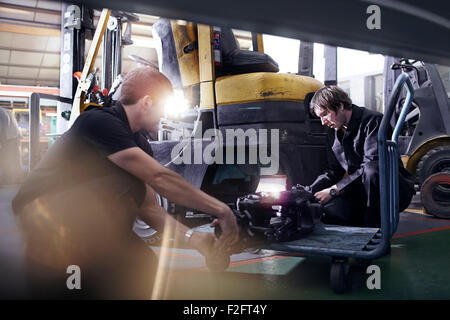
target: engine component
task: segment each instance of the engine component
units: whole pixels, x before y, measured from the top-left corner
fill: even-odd
[[[312,193],[303,186],[298,185],[293,187],[291,191],[283,191],[279,193],[267,193],[261,192],[238,198],[234,212],[239,228],[239,235],[240,239],[238,245],[234,248],[232,248],[232,252],[240,252],[245,248],[268,242],[278,241],[283,242],[296,240],[308,234],[314,230],[316,219],[320,217],[320,205],[316,200]],[[216,236],[220,236],[221,232],[220,226],[216,226],[215,232]]]

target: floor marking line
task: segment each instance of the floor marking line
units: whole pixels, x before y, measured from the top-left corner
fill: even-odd
[[[253,258],[253,259],[231,262],[227,270],[230,268],[245,265],[261,262],[269,261],[278,260],[291,257],[291,256],[276,255],[274,256],[270,256],[258,258]],[[173,271],[171,271],[177,273],[180,272],[197,272],[208,271],[208,267],[197,267],[199,268],[185,269]]]
[[[154,250],[152,249],[156,255],[161,256],[170,256],[184,258],[188,258],[201,259],[204,257],[201,257],[193,255],[178,253],[171,252],[167,252],[164,254],[162,254],[160,250]]]
[[[411,220],[428,221],[444,222],[448,222],[450,225],[450,220],[448,219],[429,218],[425,218],[407,217],[400,217],[400,220]]]
[[[403,211],[406,212],[418,214],[425,215],[429,216],[430,215],[426,213],[425,214],[424,209],[417,209],[407,208],[407,209]]]
[[[255,263],[268,261],[277,260],[285,258],[289,258],[289,256],[275,255],[276,256],[271,256],[259,258],[256,258],[247,260],[243,260],[239,261],[231,262],[229,268],[234,267],[251,264]]]
[[[396,235],[395,235],[391,238],[393,239],[406,237],[416,235],[427,233],[429,233],[439,231],[446,230],[450,229],[450,226],[443,226],[445,227],[440,227],[428,229],[416,231],[414,232],[405,233]]]

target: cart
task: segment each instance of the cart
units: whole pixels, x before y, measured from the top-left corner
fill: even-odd
[[[331,256],[330,283],[333,291],[337,293],[345,292],[349,287],[350,280],[349,269],[349,259],[353,258],[360,262],[369,265],[371,260],[381,257],[390,251],[390,241],[397,229],[399,220],[398,171],[398,151],[397,146],[399,134],[414,95],[414,90],[408,76],[404,73],[398,77],[391,95],[389,103],[382,120],[378,135],[378,149],[379,157],[381,228],[365,228],[318,224],[313,232],[307,236],[298,240],[287,242],[272,242],[264,246],[265,249],[287,252],[303,253],[309,255]],[[391,118],[395,109],[396,103],[403,87],[406,87],[407,95],[390,141],[387,136]],[[197,228],[198,231],[212,231],[209,226],[205,225]],[[225,270],[230,263],[229,257],[225,262]],[[207,261],[209,269],[217,268]]]

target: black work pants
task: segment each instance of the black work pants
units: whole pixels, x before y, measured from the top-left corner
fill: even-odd
[[[324,215],[322,219],[323,223],[353,226],[370,227],[380,227],[381,223],[380,206],[379,169],[378,161],[366,163],[362,176],[349,185],[338,195],[322,206]],[[413,195],[411,184],[401,173],[399,176],[399,210],[400,212],[406,209],[410,203]]]
[[[134,196],[139,191],[134,182],[124,175],[113,175],[93,180],[87,183],[42,196],[25,206],[18,216],[20,221],[26,244],[26,266],[31,299],[147,299],[151,298],[152,289],[157,266],[157,257],[131,229],[138,209]],[[81,289],[69,289],[66,282],[72,274],[67,272],[67,268],[72,265],[79,266],[81,273]]]

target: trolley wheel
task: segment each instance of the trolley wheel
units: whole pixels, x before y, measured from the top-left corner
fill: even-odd
[[[330,284],[332,289],[335,293],[340,294],[346,292],[350,287],[350,281],[349,270],[350,268],[348,259],[333,259],[331,266],[330,273]]]
[[[372,260],[367,259],[355,258],[355,262],[356,266],[365,270],[369,266],[372,264]]]
[[[442,190],[450,190],[450,171],[436,173],[427,178],[423,184],[421,190],[421,200],[426,212],[440,218],[450,218],[450,196],[442,196]]]
[[[208,269],[212,272],[222,272],[226,270],[229,267],[230,263],[230,256],[226,255],[215,255],[211,256],[206,256],[205,258],[205,262]]]

